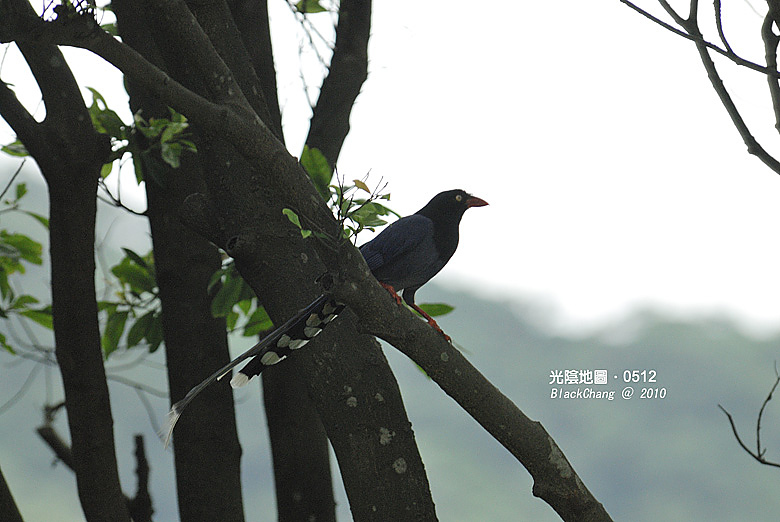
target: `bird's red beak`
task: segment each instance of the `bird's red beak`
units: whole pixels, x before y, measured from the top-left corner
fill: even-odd
[[[467,208],[476,207],[486,206],[489,204],[484,200],[483,199],[476,197],[470,197],[470,198],[466,200],[466,206]]]

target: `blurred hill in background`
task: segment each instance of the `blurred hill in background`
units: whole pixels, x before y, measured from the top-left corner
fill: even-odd
[[[556,440],[586,484],[615,520],[645,521],[672,520],[777,520],[780,498],[775,493],[780,471],[756,463],[738,447],[719,403],[733,414],[745,441],[754,445],[756,413],[775,380],[774,365],[780,353],[780,334],[760,339],[746,334],[726,318],[683,320],[645,309],[597,332],[575,336],[558,336],[538,320],[544,314],[531,303],[490,300],[432,285],[422,291],[420,302],[448,302],[457,308],[439,321],[473,363],[532,419],[540,421]],[[385,351],[398,379],[428,472],[440,519],[451,521],[559,520],[547,505],[531,496],[531,478],[517,462],[405,357],[387,346]],[[55,459],[33,432],[42,420],[41,405],[61,398],[57,369],[44,367],[29,377],[35,363],[4,353],[0,356],[0,404],[13,399],[0,416],[0,463],[26,521],[82,521],[72,474]],[[165,452],[153,433],[168,409],[167,399],[150,396],[151,418],[135,390],[122,382],[110,381],[117,442],[124,489],[130,493],[135,487],[132,435],[144,433],[151,470],[151,492],[158,521],[177,520],[171,452]],[[275,520],[273,482],[258,386],[253,384],[237,393],[240,435],[244,452],[243,467],[247,521]],[[550,399],[552,387],[576,390],[576,385],[551,386],[551,372],[569,369],[608,369],[608,385],[592,387],[617,392],[614,400]],[[165,377],[159,354],[145,355],[135,349],[108,360],[108,373],[164,391]],[[780,403],[770,402],[764,417],[762,435],[768,459],[780,460]],[[656,383],[633,384],[637,392],[631,400],[620,399],[624,370],[655,370]],[[666,389],[665,399],[639,399],[641,387]],[[343,491],[338,492],[340,519],[351,519]],[[55,424],[62,435],[68,434],[63,414]]]

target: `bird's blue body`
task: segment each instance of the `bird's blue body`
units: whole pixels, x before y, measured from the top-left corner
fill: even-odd
[[[434,239],[434,222],[425,216],[414,214],[396,221],[385,229],[373,240],[363,245],[360,249],[370,269],[377,280],[391,286],[398,291],[403,289],[405,297],[427,282],[441,270],[449,259],[443,259],[437,248]]]

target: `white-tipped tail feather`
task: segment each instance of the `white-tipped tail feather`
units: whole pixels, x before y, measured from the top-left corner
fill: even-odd
[[[291,351],[302,347],[345,307],[339,304],[331,304],[331,298],[324,294],[303,309],[248,350],[214,373],[189,391],[183,399],[173,405],[167,416],[167,430],[160,433],[167,449],[175,425],[187,406],[201,391],[214,382],[220,380],[227,375],[238,365],[247,359],[254,358],[241,372],[237,372],[230,381],[232,387],[236,388],[246,385],[253,376],[259,374],[263,369],[284,359]],[[322,316],[322,305],[328,309],[326,316]],[[260,363],[260,369],[252,366],[256,361]]]
[[[239,388],[245,386],[249,382],[250,378],[246,375],[242,373],[238,372],[233,376],[230,382],[231,388]]]
[[[168,413],[167,415],[165,428],[161,429],[158,434],[163,440],[164,444],[164,448],[167,449],[169,445],[173,430],[175,426],[181,415],[182,411],[176,407],[178,405],[174,405]]]

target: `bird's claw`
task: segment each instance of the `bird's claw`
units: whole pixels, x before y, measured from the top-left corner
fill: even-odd
[[[385,283],[380,282],[380,285],[387,290],[394,299],[398,305],[402,305],[402,299],[396,292],[393,286]]]
[[[423,309],[416,305],[411,305],[428,323],[432,328],[442,335],[447,342],[452,343],[451,337],[445,333],[433,318],[427,313]]]

